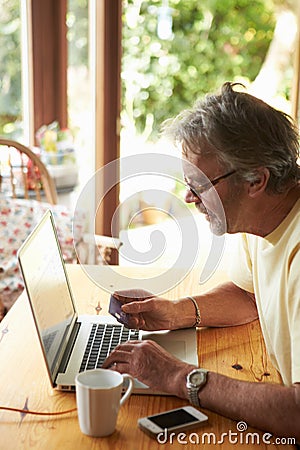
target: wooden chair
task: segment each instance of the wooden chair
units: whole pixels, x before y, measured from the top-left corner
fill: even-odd
[[[41,202],[43,193],[46,201],[52,205],[57,204],[57,194],[55,184],[48,171],[45,165],[35,153],[27,147],[15,141],[0,138],[0,191],[14,198],[26,198],[24,199],[34,198]]]
[[[0,193],[16,198],[35,199],[39,201],[45,201],[52,205],[57,204],[58,197],[55,184],[46,167],[37,154],[24,145],[12,140],[0,138]],[[97,235],[96,236],[86,233],[83,238],[83,243],[85,247],[83,254],[86,259],[86,263],[110,264],[111,255],[114,250],[117,252],[121,245],[121,241],[112,237]],[[94,247],[98,248],[98,256]]]

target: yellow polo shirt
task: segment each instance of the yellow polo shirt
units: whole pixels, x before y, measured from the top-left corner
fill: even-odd
[[[260,322],[267,350],[274,365],[281,375],[284,385],[290,385],[296,382],[300,382],[300,198],[283,222],[271,233],[264,238],[248,234],[241,234],[237,254],[230,271],[230,276],[233,282],[243,289],[255,294]]]

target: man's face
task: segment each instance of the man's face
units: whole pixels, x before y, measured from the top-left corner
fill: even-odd
[[[239,205],[241,204],[240,191],[233,187],[231,178],[235,172],[226,170],[214,157],[201,157],[190,152],[189,151],[188,155],[183,157],[183,170],[186,182],[191,188],[186,190],[185,201],[188,203],[194,203],[196,208],[200,213],[204,214],[210,225],[211,231],[217,235],[221,235],[226,232],[233,233],[238,231],[240,211]],[[210,181],[216,182],[214,187]]]

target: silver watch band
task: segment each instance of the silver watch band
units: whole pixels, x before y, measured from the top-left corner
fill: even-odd
[[[188,394],[190,403],[194,406],[199,408],[200,406],[201,408],[200,400],[198,395],[199,389],[188,389]]]

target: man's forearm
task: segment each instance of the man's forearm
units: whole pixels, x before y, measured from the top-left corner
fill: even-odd
[[[208,292],[200,295],[193,296],[196,300],[200,310],[202,326],[232,326],[239,325],[253,321],[258,317],[254,295],[243,290],[231,282],[223,284]],[[185,298],[178,301],[178,327],[191,326],[195,325],[195,307],[190,299]]]
[[[225,376],[211,372],[208,373],[208,382],[199,393],[200,402],[202,407],[208,409],[235,420],[243,420],[249,425],[281,437],[293,437],[300,442],[300,406],[299,401],[300,385],[297,384],[291,387],[287,387],[265,383],[253,383],[235,380]]]

